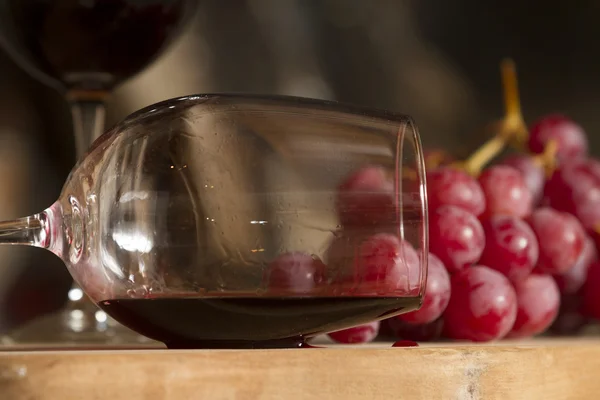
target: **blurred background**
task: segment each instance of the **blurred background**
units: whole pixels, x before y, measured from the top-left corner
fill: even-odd
[[[462,156],[485,140],[482,127],[503,114],[498,64],[503,57],[512,56],[517,63],[524,112],[527,122],[553,111],[565,112],[581,124],[590,136],[592,152],[600,145],[600,138],[593,134],[600,126],[595,109],[600,105],[600,60],[596,37],[600,37],[600,25],[596,23],[600,2],[589,1],[441,0],[201,0],[191,25],[165,54],[141,73],[119,86],[110,98],[107,109],[108,127],[135,110],[158,101],[185,94],[215,92],[246,92],[293,95],[336,100],[409,114],[416,119],[426,147],[442,147]],[[70,113],[63,96],[31,78],[0,51],[0,219],[8,219],[28,215],[48,207],[59,195],[61,186],[75,162],[75,154]],[[63,263],[47,252],[30,248],[1,248],[0,253],[0,332],[8,330],[33,318],[61,307],[71,282]]]

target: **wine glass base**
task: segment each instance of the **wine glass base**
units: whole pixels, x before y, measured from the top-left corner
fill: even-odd
[[[91,305],[87,307],[74,308],[68,307],[52,314],[45,315],[30,322],[0,338],[0,344],[7,346],[19,346],[26,345],[72,347],[87,346],[106,346],[145,347],[155,345],[162,348],[162,345],[131,330],[113,320],[107,314]]]

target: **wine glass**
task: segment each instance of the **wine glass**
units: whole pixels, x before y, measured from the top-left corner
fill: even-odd
[[[91,142],[104,131],[104,104],[111,90],[118,84],[137,73],[156,58],[178,34],[193,12],[196,2],[190,0],[0,0],[0,45],[24,69],[37,79],[63,93],[71,106],[77,156],[84,154]],[[137,342],[141,337],[119,326],[85,298],[75,283],[70,292],[68,306],[58,314],[46,316],[23,327],[3,339],[10,343],[47,342],[70,343],[106,343]]]
[[[26,244],[48,249],[61,258],[88,296],[117,321],[146,336],[165,343],[169,348],[244,348],[301,346],[308,337],[416,309],[423,298],[427,266],[427,212],[423,155],[416,127],[407,116],[353,107],[331,102],[287,97],[267,97],[244,95],[196,95],[162,102],[139,111],[96,140],[84,158],[73,169],[58,200],[45,211],[25,218],[0,223],[0,241],[6,244]]]

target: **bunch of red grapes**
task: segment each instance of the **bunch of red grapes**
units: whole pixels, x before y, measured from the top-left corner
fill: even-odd
[[[600,266],[597,249],[600,242],[600,161],[589,156],[587,139],[582,127],[563,115],[550,115],[531,125],[525,148],[474,174],[470,174],[443,156],[444,162],[427,171],[430,250],[428,281],[423,305],[419,310],[378,322],[329,334],[333,340],[344,343],[359,343],[373,340],[381,332],[399,339],[423,341],[443,338],[447,339],[483,342],[507,338],[523,338],[541,334],[550,330],[559,333],[576,333],[590,319],[600,319]],[[549,146],[553,148],[550,166],[547,155]]]

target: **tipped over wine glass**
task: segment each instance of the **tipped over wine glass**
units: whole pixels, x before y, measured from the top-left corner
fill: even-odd
[[[58,200],[43,212],[25,218],[0,223],[0,243],[25,244],[47,249],[60,257],[84,292],[114,319],[141,334],[164,343],[170,348],[238,348],[301,347],[307,338],[416,309],[423,298],[427,268],[427,211],[423,156],[416,127],[408,117],[329,102],[297,98],[236,95],[197,95],[165,101],[137,112],[99,138],[72,171]]]
[[[196,2],[192,0],[0,0],[0,46],[31,76],[63,93],[71,107],[77,156],[81,157],[91,144],[104,130],[104,104],[112,89],[150,64],[176,37],[193,13]],[[59,313],[42,317],[19,329],[2,340],[12,343],[36,343],[89,344],[138,342],[143,338],[107,319],[105,314],[84,298],[81,289],[75,285],[70,291],[67,307]]]

